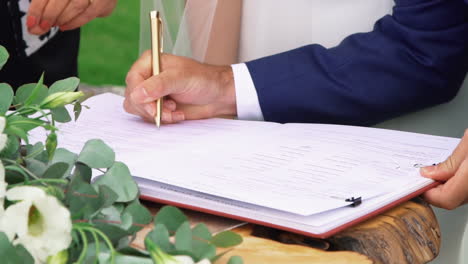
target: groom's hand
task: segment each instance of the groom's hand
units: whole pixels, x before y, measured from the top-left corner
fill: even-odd
[[[174,123],[184,120],[203,119],[223,115],[236,115],[236,101],[233,74],[230,66],[217,66],[202,64],[190,59],[166,54],[162,56],[162,73],[156,76],[152,76],[151,52],[147,51],[137,60],[130,70],[126,79],[127,84],[124,107],[127,112],[140,116],[147,121],[153,122],[156,114],[156,106],[155,101],[159,98],[165,96],[162,115],[161,119],[163,123]]]
[[[59,26],[62,31],[75,29],[82,26],[97,17],[102,17],[110,15],[117,3],[117,0],[32,0],[27,15],[27,23],[28,31],[32,34],[41,35],[49,31],[54,26]]]
[[[421,174],[426,177],[430,178],[434,180],[443,182],[442,184],[428,191],[424,194],[424,198],[430,203],[435,206],[451,210],[468,203],[468,130],[466,130],[465,134],[457,147],[449,158],[444,162],[434,166],[426,167],[421,169]]]

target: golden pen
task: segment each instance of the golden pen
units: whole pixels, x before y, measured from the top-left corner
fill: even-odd
[[[153,76],[160,74],[161,70],[161,56],[163,52],[163,29],[162,22],[159,11],[151,11],[150,14],[151,27],[152,57],[152,62]],[[158,128],[160,127],[161,123],[162,106],[163,102],[163,98],[159,98],[156,102],[156,111],[155,122]]]

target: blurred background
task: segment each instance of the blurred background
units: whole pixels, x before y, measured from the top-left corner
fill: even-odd
[[[79,58],[79,76],[82,83],[95,86],[109,85],[114,86],[125,86],[125,78],[126,74],[133,63],[137,59],[139,50],[139,39],[140,1],[130,1],[119,1],[116,8],[111,16],[94,20],[82,27]]]

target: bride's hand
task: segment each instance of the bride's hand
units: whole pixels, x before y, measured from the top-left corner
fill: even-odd
[[[190,59],[166,54],[162,56],[162,73],[156,76],[152,76],[151,53],[147,50],[131,68],[126,79],[127,84],[124,107],[127,112],[140,116],[147,121],[154,122],[154,117],[156,113],[156,106],[155,101],[159,98],[166,96],[163,106],[163,111],[161,119],[163,123],[172,123],[192,119],[201,119],[224,115],[236,115],[236,107],[233,74],[230,66],[217,66],[202,64]]]
[[[27,15],[27,25],[28,29],[31,34],[41,35],[49,31],[54,26],[59,26],[62,31],[75,29],[87,23],[97,17],[101,17],[108,16],[113,10],[117,4],[117,0],[32,0]]]

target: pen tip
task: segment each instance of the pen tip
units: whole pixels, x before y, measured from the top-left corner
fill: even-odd
[[[161,124],[160,119],[156,117],[155,120],[156,125],[159,130]]]

